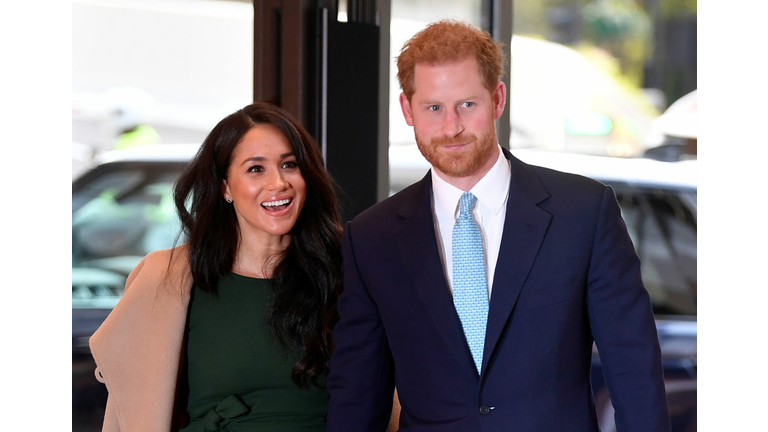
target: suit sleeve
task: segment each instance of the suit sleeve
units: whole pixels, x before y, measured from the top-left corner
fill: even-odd
[[[670,431],[670,425],[658,337],[649,297],[641,279],[640,262],[621,216],[613,189],[607,187],[603,194],[596,227],[589,273],[587,301],[590,324],[600,356],[607,384],[615,410],[615,418],[618,430],[643,432]]]
[[[332,432],[360,431],[365,432],[386,431],[392,410],[394,383],[393,362],[382,320],[375,302],[367,288],[356,255],[351,222],[345,226],[343,238],[344,290],[338,302],[339,321],[334,330],[335,349],[331,359],[328,387],[330,395],[327,431]]]

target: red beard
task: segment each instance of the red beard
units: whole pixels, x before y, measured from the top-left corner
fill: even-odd
[[[426,142],[416,135],[416,139],[420,152],[431,164],[435,168],[448,176],[460,178],[472,175],[486,162],[491,155],[496,143],[495,126],[478,140],[477,135],[461,135],[451,138],[446,137],[436,138]],[[470,144],[467,148],[453,152],[442,151],[440,147],[449,145],[464,144]]]

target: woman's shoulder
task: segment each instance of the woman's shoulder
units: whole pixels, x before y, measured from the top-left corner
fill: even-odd
[[[132,285],[133,281],[140,277],[144,279],[150,278],[159,280],[167,278],[171,280],[187,277],[189,273],[188,258],[188,246],[184,244],[173,248],[154,251],[145,256],[137,266],[133,269],[126,282],[126,290]]]
[[[188,247],[186,243],[173,248],[158,250],[151,252],[144,257],[139,265],[150,265],[148,266],[167,265],[169,264],[173,266],[186,265],[188,260]]]

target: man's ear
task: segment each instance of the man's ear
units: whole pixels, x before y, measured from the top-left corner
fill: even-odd
[[[413,126],[413,119],[412,110],[408,99],[405,94],[401,92],[399,99],[402,111],[407,124],[410,126]]]
[[[506,102],[506,88],[505,84],[501,81],[499,81],[496,86],[492,94],[493,103],[494,105],[494,118],[496,119],[500,118],[504,111],[505,106]]]

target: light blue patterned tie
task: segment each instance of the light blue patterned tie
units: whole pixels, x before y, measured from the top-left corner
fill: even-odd
[[[472,215],[472,210],[477,198],[469,192],[465,192],[459,200],[460,212],[453,229],[452,239],[453,257],[453,294],[454,304],[462,323],[463,329],[474,361],[479,374],[481,369],[488,312],[489,307],[484,255],[480,230]]]

